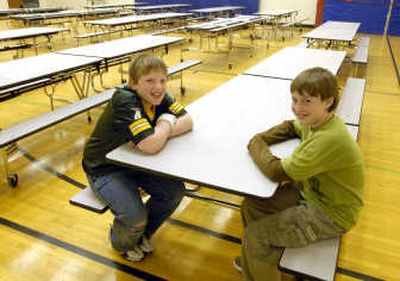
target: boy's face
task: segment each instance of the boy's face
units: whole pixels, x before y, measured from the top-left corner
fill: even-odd
[[[329,118],[331,114],[328,110],[333,101],[333,98],[329,98],[323,101],[320,96],[310,96],[306,91],[302,95],[297,92],[292,93],[292,110],[301,125],[308,125],[312,128],[317,128],[324,124]]]
[[[160,104],[164,97],[166,93],[167,77],[165,73],[159,70],[153,70],[139,78],[139,81],[130,81],[129,84],[131,88],[137,92],[142,100],[144,100],[150,104],[155,106]]]

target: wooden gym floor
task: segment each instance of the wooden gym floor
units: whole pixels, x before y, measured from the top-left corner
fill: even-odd
[[[127,262],[110,248],[107,235],[112,216],[109,211],[100,215],[69,204],[68,200],[88,183],[80,165],[83,145],[103,109],[99,108],[91,111],[94,121],[89,124],[85,113],[18,142],[18,150],[10,155],[10,168],[19,174],[19,185],[12,189],[3,182],[0,188],[0,280],[90,280],[119,281],[144,279],[157,280],[242,280],[241,275],[232,268],[232,258],[240,253],[240,240],[242,229],[239,211],[233,208],[187,197],[183,201],[170,220],[163,225],[154,238],[155,253],[139,263]],[[357,226],[342,238],[336,280],[400,280],[400,224],[398,199],[400,195],[400,88],[397,82],[386,41],[382,36],[369,35],[371,39],[368,67],[357,74],[361,77],[366,77],[367,83],[358,142],[363,152],[366,168],[365,206]],[[287,32],[284,41],[274,38],[256,40],[254,56],[245,48],[236,48],[229,54],[213,49],[209,51],[198,50],[198,37],[186,45],[191,50],[183,54],[185,58],[203,59],[203,65],[184,73],[184,83],[187,88],[186,95],[181,97],[179,91],[179,80],[169,81],[169,92],[187,105],[283,47],[297,44],[300,40],[300,34],[297,30],[292,38]],[[48,98],[39,89],[0,103],[0,128],[4,128],[39,115],[50,110]],[[241,197],[203,188],[198,193],[240,205]],[[58,50],[77,45],[71,35],[55,37],[54,49]],[[57,97],[72,99],[76,98],[68,81],[56,87]],[[118,70],[113,68],[107,76],[106,84],[112,86],[120,85]],[[347,77],[353,73],[353,66],[346,62],[340,71],[339,77],[341,86]],[[173,48],[164,58],[169,65],[179,62],[179,49]],[[391,41],[400,65],[400,38],[394,36]],[[248,31],[242,31],[236,40],[244,44],[248,43]],[[4,53],[0,56],[1,61],[12,59],[12,54]],[[221,39],[221,48],[227,42]],[[56,102],[57,107],[66,103]],[[43,46],[39,52],[47,52]],[[287,275],[285,280],[293,280]]]

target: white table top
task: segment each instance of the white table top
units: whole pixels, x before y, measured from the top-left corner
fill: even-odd
[[[85,21],[84,23],[93,25],[112,26],[137,23],[139,22],[152,21],[169,18],[173,18],[186,17],[193,15],[190,13],[175,13],[169,12],[171,13],[158,13],[154,14],[138,15],[129,16],[114,18],[105,19],[99,20]]]
[[[261,17],[249,15],[241,15],[231,18],[217,18],[213,20],[198,24],[194,24],[192,25],[186,26],[186,29],[193,30],[211,30],[217,28],[228,28],[231,26],[243,25],[247,25],[247,24],[263,20]]]
[[[147,6],[137,7],[136,10],[139,11],[157,10],[158,9],[168,9],[179,8],[188,7],[191,5],[189,4],[168,4],[166,5],[157,5]]]
[[[116,14],[119,12],[117,9],[113,9],[109,8],[110,9],[105,9],[83,10],[68,10],[57,12],[48,13],[28,14],[23,14],[10,16],[10,18],[15,19],[26,21],[44,20],[49,19],[65,18],[74,17],[82,17],[91,15],[106,14]]]
[[[0,41],[11,40],[15,40],[15,39],[31,37],[54,34],[64,31],[66,30],[61,28],[41,27],[32,27],[28,28],[12,29],[0,31]]]
[[[334,75],[336,75],[346,55],[346,51],[340,51],[326,50],[302,48],[290,47],[286,47],[254,66],[245,71],[244,74],[251,75],[255,75],[281,79],[293,79],[302,71],[312,67],[321,67],[329,69]]]
[[[112,3],[110,4],[92,5],[83,5],[84,8],[91,9],[96,9],[113,8],[119,8],[130,7],[134,7],[138,5],[135,3]]]
[[[41,13],[52,12],[61,11],[66,9],[66,7],[38,7],[34,8],[18,8],[4,9],[0,9],[0,15],[20,14],[25,13]]]
[[[296,13],[300,10],[297,9],[272,9],[274,10],[269,10],[263,11],[256,13],[258,15],[274,17],[279,17]]]
[[[277,185],[264,176],[254,163],[247,150],[248,142],[255,134],[294,117],[291,108],[290,81],[243,75],[239,75],[192,104],[186,107],[194,121],[194,131],[170,140],[160,153],[156,155],[146,155],[134,150],[128,145],[123,145],[107,154],[107,159],[116,164],[129,167],[142,169],[159,174],[199,184],[237,194],[270,197],[276,189]],[[271,146],[272,153],[280,157],[288,157],[300,140],[295,139]],[[350,129],[353,135],[357,132],[358,128],[354,127]],[[252,89],[248,91],[250,84]]]
[[[0,90],[41,79],[50,77],[53,75],[64,72],[80,69],[89,65],[95,64],[100,62],[101,58],[86,57],[65,55],[54,53],[50,53],[41,55],[13,60],[0,63]]]
[[[141,168],[193,182],[239,194],[250,194],[263,197],[270,197],[275,190],[276,184],[268,180],[259,170],[249,155],[247,149],[247,143],[253,135],[285,120],[293,118],[290,108],[291,100],[289,89],[290,81],[250,76],[240,75],[187,107],[194,121],[194,131],[170,140],[160,153],[154,156],[145,155],[133,150],[127,145],[120,147],[108,154],[106,158],[124,165]],[[283,151],[288,155],[294,145],[283,143]],[[248,91],[248,86],[252,84],[252,91]]]
[[[306,34],[302,35],[303,38],[314,39],[328,40],[343,41],[352,41],[354,38],[361,24],[357,22],[344,22],[332,21],[328,21]]]
[[[63,50],[55,53],[92,57],[96,57],[106,59],[111,59],[121,57],[149,49],[152,49],[160,46],[167,45],[184,41],[185,39],[181,37],[165,36],[139,35],[138,36],[128,37],[99,43]]]
[[[231,11],[244,9],[246,7],[240,6],[221,6],[219,7],[212,7],[208,8],[196,9],[190,10],[191,12],[200,13],[215,13],[227,11]]]
[[[327,21],[320,26],[326,29],[329,28],[341,29],[356,30],[361,26],[360,22],[351,22],[333,21]]]

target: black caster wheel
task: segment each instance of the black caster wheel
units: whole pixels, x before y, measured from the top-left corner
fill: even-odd
[[[8,185],[14,188],[15,187],[17,186],[18,182],[18,175],[13,173],[14,174],[11,174],[7,177]]]
[[[186,89],[187,88],[183,87],[181,89],[181,95],[185,95]]]

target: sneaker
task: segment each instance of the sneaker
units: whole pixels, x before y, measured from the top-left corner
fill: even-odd
[[[131,261],[136,262],[142,261],[145,255],[139,246],[135,246],[135,248],[124,253],[123,255],[126,259]]]
[[[200,188],[200,185],[187,185],[186,183],[185,188],[185,190],[188,192],[195,192],[199,190],[200,190],[201,186]]]
[[[238,256],[234,258],[233,261],[233,265],[238,272],[242,272],[242,269],[241,258],[242,257]]]
[[[151,242],[146,236],[142,236],[141,241],[139,245],[140,249],[145,253],[149,253],[153,252],[153,246]]]

